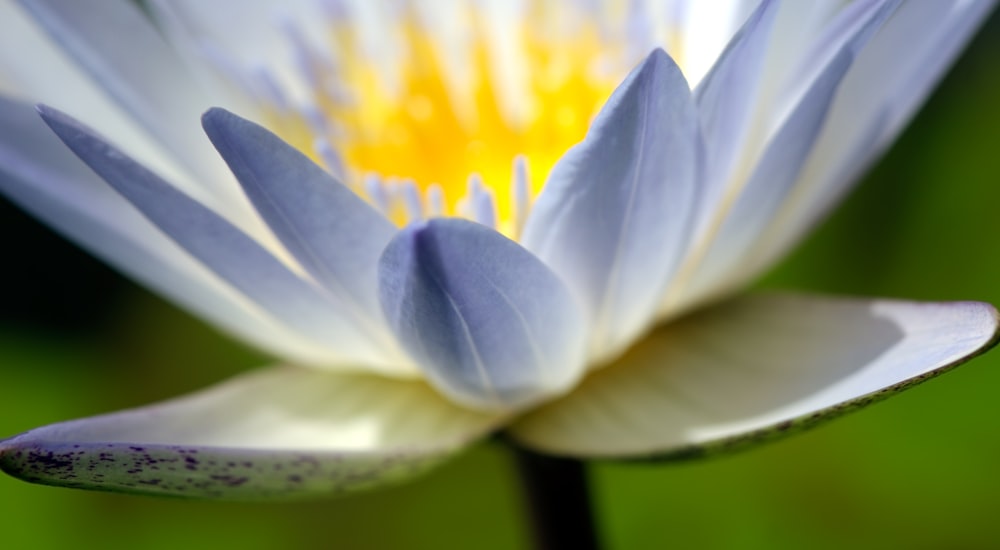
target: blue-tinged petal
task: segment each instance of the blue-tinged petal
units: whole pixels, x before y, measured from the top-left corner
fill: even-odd
[[[773,24],[780,4],[775,0],[764,0],[754,11],[728,45],[710,71],[694,91],[706,147],[706,157],[701,206],[709,217],[717,204],[735,164],[745,147],[746,135],[753,117],[757,92],[762,76],[762,66],[771,41]]]
[[[244,196],[193,121],[210,105],[244,103],[234,95],[208,85],[210,79],[195,70],[196,66],[183,60],[135,3],[106,0],[98,2],[65,2],[58,0],[20,0],[20,7],[32,15],[67,58],[71,58],[104,93],[115,100],[116,108],[128,113],[131,122],[144,129],[144,136],[157,145],[157,156],[166,158],[170,172],[159,172],[169,177],[188,194],[214,209],[274,252],[279,253],[280,248],[255,214]],[[52,103],[69,112],[90,115],[89,110],[69,111],[70,104]],[[128,136],[108,133],[114,139],[124,144]],[[103,120],[92,118],[93,122],[104,129]],[[32,96],[31,100],[38,102],[43,96]],[[125,150],[131,152],[133,146],[130,142]]]
[[[843,112],[854,112],[863,108],[864,112],[884,106],[889,108],[890,118],[884,131],[883,140],[892,140],[926,98],[941,77],[997,4],[996,0],[946,0],[941,2],[905,2],[896,13],[861,52],[844,86]],[[865,93],[863,84],[876,77],[887,92],[882,94]],[[897,52],[902,50],[910,53],[902,60]],[[914,36],[922,37],[918,42],[913,40]]]
[[[789,66],[790,81],[786,83],[778,98],[778,104],[796,104],[800,97],[806,94],[815,80],[822,77],[825,67],[845,51],[850,51],[856,58],[861,50],[882,26],[898,9],[903,0],[859,0],[846,5],[827,24],[820,34],[813,38],[804,52],[799,52],[798,62]]]
[[[123,143],[127,152],[145,165],[179,185],[186,192],[195,196],[200,192],[205,194],[193,177],[176,162],[145,129],[138,125],[125,109],[106,94],[93,79],[76,64],[16,2],[0,2],[0,51],[9,53],[0,57],[0,93],[24,101],[57,105],[66,112],[76,113],[87,123],[99,122],[103,130]]]
[[[146,3],[173,43],[181,45],[193,44],[203,60],[205,51],[220,52],[236,70],[266,70],[282,88],[297,99],[308,98],[307,85],[294,62],[297,52],[289,34],[293,32],[296,42],[322,47],[328,44],[330,27],[338,23],[328,15],[334,5],[344,3],[309,0],[285,0],[277,4],[272,0],[241,0],[236,7],[230,3],[196,0],[150,0]],[[376,2],[351,2],[351,8],[376,10],[381,6]],[[374,32],[361,32],[361,38],[378,35]],[[373,18],[368,25],[378,20]]]
[[[655,310],[655,306],[685,249],[697,203],[696,183],[701,169],[702,148],[699,124],[691,94],[680,70],[662,50],[654,51],[618,88],[593,123],[585,140],[568,152],[555,166],[526,224],[522,241],[564,280],[585,305],[592,322],[589,343],[597,361],[617,353],[645,328]]]
[[[224,204],[239,200],[238,189],[226,178],[220,177],[224,171],[194,124],[190,124],[211,104],[209,91],[203,89],[204,81],[185,64],[136,3],[111,0],[95,2],[68,2],[60,0],[21,0],[20,5],[35,18],[67,55],[71,57],[142,126],[169,151],[205,185],[217,187],[211,189]]]
[[[102,181],[57,138],[39,117],[33,106],[0,97],[0,192],[25,209],[89,251],[135,279],[254,346],[287,359],[309,364],[337,362],[339,356],[323,344],[310,343],[262,315],[253,305],[199,264],[146,220],[124,199]],[[30,261],[30,257],[15,260]]]
[[[519,442],[544,452],[585,457],[642,457],[686,458],[739,448],[802,429],[888,396],[938,374],[982,352],[997,341],[998,315],[992,305],[977,303],[920,303],[777,294],[750,296],[719,305],[657,329],[616,364],[592,374],[572,394],[530,413],[510,429]]]
[[[716,209],[716,220],[701,234],[676,283],[667,293],[661,311],[672,315],[702,301],[716,297],[746,283],[754,260],[747,255],[793,191],[805,164],[828,118],[829,110],[844,77],[862,47],[893,12],[895,2],[874,2],[875,8],[865,11],[863,22],[843,26],[850,36],[837,41],[839,48],[832,58],[822,58],[823,67],[781,120],[745,183],[737,179]]]
[[[474,440],[492,431],[503,418],[474,412],[450,404],[421,382],[392,380],[370,375],[335,373],[293,368],[274,368],[255,371],[185,397],[150,406],[39,428],[0,442],[0,470],[31,482],[71,487],[190,498],[267,499],[329,495],[370,488],[410,478],[438,464]]]
[[[796,243],[850,188],[868,166],[882,153],[912,116],[997,2],[990,0],[944,0],[939,2],[904,2],[893,16],[862,50],[846,76],[832,108],[829,120],[810,157],[796,186],[796,194],[786,203],[753,254],[761,271]]]
[[[682,296],[668,296],[667,300],[678,299],[683,303],[705,298],[704,293],[731,290],[728,286],[719,284],[730,277],[741,275],[743,258],[747,248],[763,231],[792,188],[820,131],[839,83],[850,65],[851,57],[846,53],[829,64],[824,72],[775,136],[754,170],[752,175],[708,245],[704,254],[694,274],[682,281]]]
[[[317,282],[351,308],[358,323],[366,327],[373,338],[387,337],[377,296],[378,259],[396,231],[395,226],[360,198],[301,153],[264,128],[217,107],[205,114],[202,121],[208,136],[233,171],[247,195],[276,236]],[[385,345],[391,348],[394,343],[390,338]]]
[[[585,321],[571,295],[560,280],[541,261],[519,245],[485,226],[457,218],[440,218],[408,226],[388,245],[380,265],[380,295],[386,318],[409,353],[421,364],[430,382],[450,399],[476,409],[511,410],[527,406],[565,391],[582,375]]]
[[[334,347],[345,359],[376,365],[391,365],[382,350],[346,316],[337,300],[298,276],[249,236],[208,208],[185,195],[134,161],[90,130],[66,115],[43,105],[39,110],[46,122],[68,147],[108,183],[140,210],[145,217],[198,260],[279,321],[308,339]]]

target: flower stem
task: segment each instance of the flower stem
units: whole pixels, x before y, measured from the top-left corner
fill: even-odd
[[[523,449],[515,444],[511,444],[523,488],[526,510],[533,534],[535,546],[538,550],[598,550],[600,546],[592,511],[588,481],[585,465],[579,460],[542,455]]]

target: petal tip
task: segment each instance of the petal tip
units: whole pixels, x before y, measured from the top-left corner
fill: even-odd
[[[217,128],[219,124],[231,121],[242,121],[244,119],[222,107],[214,106],[206,110],[201,117],[202,128],[212,137],[213,130]]]
[[[55,130],[53,124],[60,126],[65,126],[71,123],[72,119],[68,115],[53,107],[43,103],[39,103],[34,106],[36,111],[46,123]]]

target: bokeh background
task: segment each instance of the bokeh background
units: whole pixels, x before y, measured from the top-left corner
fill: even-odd
[[[591,468],[599,524],[609,549],[708,548],[868,548],[1000,548],[1000,350],[908,392],[801,435],[738,454],[700,462],[651,464],[595,463]],[[844,205],[759,286],[931,300],[976,299],[1000,304],[1000,17],[994,15],[902,138]],[[190,391],[266,361],[107,269],[0,199],[0,240],[3,257],[0,300],[0,438],[55,421],[136,405]],[[334,500],[278,504],[191,502],[95,493],[36,486],[0,475],[0,546],[7,548],[338,548],[345,549],[428,548],[515,549],[528,545],[512,463],[503,448],[487,441],[422,479],[395,488]]]

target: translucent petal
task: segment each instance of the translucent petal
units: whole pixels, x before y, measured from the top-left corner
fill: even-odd
[[[765,269],[800,239],[851,187],[865,170],[888,146],[909,120],[995,5],[993,1],[956,0],[936,2],[904,2],[896,13],[862,50],[846,77],[832,108],[828,123],[822,133],[796,187],[796,194],[788,199],[751,256],[755,259],[755,272]]]
[[[896,2],[874,2],[859,5],[867,9],[845,8],[831,24],[833,28],[821,41],[832,45],[816,49],[818,68],[807,64],[795,78],[783,107],[773,120],[774,127],[761,154],[747,170],[745,179],[737,173],[716,205],[706,207],[706,212],[714,213],[714,220],[701,226],[702,231],[676,283],[667,293],[661,311],[665,315],[676,314],[696,304],[725,294],[746,283],[754,261],[748,254],[754,242],[766,232],[768,225],[791,195],[816,142],[826,123],[830,109],[845,75],[863,47],[894,11]]]
[[[219,52],[239,71],[265,70],[296,100],[308,97],[308,86],[292,61],[295,57],[294,45],[286,33],[293,30],[303,42],[321,46],[327,44],[329,30],[334,21],[325,16],[323,7],[334,3],[323,0],[289,0],[279,3],[268,0],[242,0],[237,7],[225,2],[206,2],[199,0],[150,0],[149,7],[172,41],[188,49],[188,53],[201,54],[200,61],[204,62],[206,52]],[[294,25],[294,29],[288,29],[288,24]]]
[[[146,129],[190,169],[205,186],[220,181],[221,166],[192,122],[212,101],[199,81],[181,61],[136,5],[129,2],[106,2],[86,3],[51,0],[31,0],[20,3],[49,33],[54,41]],[[232,199],[232,187],[222,198]]]
[[[740,158],[755,111],[757,92],[762,76],[762,66],[772,38],[772,30],[779,2],[769,0],[762,2],[727,46],[704,79],[698,85],[694,92],[706,145],[706,169],[702,193],[703,223],[710,219],[736,162]]]
[[[329,364],[338,362],[338,354],[323,343],[310,343],[276,323],[178,247],[79,160],[45,125],[33,106],[8,100],[0,96],[0,192],[71,240],[147,286],[252,345],[283,358],[305,364]],[[28,258],[11,258],[15,262],[32,260]]]
[[[312,341],[327,343],[345,357],[363,364],[392,365],[392,360],[383,354],[383,350],[358,329],[335,298],[300,277],[250,237],[208,208],[183,194],[66,115],[47,107],[40,107],[43,118],[62,140],[99,175],[140,210],[147,218],[192,255],[281,322]]]
[[[49,36],[16,2],[0,2],[0,50],[9,54],[0,56],[0,93],[22,101],[55,105],[91,124],[100,123],[102,130],[124,144],[126,152],[153,170],[174,182],[186,192],[193,195],[204,192],[191,174],[142,127],[131,116],[125,109],[105,93]]]

